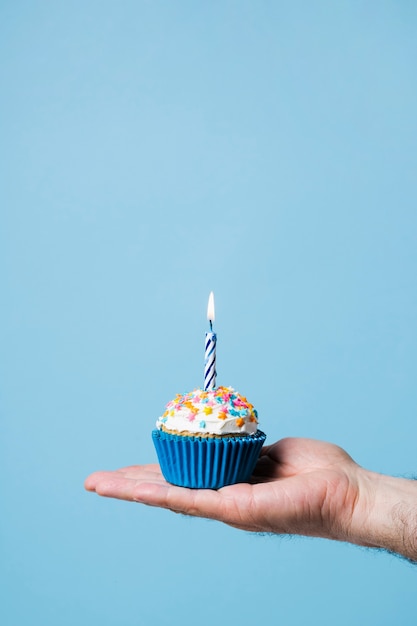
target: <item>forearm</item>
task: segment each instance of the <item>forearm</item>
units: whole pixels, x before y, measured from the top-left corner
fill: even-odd
[[[381,548],[397,553],[413,561],[417,561],[417,481],[387,476],[361,469],[359,478],[361,495],[353,513],[349,534],[349,540],[362,546]]]

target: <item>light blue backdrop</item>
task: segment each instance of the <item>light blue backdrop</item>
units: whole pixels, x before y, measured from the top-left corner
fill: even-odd
[[[339,443],[362,465],[381,472],[405,475],[417,474],[416,310],[417,232],[416,196],[417,84],[417,4],[412,2],[134,1],[0,1],[0,251],[1,271],[0,348],[2,599],[0,617],[5,626],[88,626],[251,624],[415,626],[417,569],[396,557],[322,540],[258,537],[210,522],[85,494],[82,481],[91,471],[156,460],[149,433],[166,402],[176,393],[202,384],[207,293],[216,292],[219,384],[233,385],[255,404],[270,443],[283,436],[309,436]]]

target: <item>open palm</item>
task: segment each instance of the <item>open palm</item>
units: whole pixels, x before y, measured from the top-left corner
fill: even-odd
[[[185,514],[215,519],[248,531],[298,534],[344,539],[348,539],[350,525],[355,507],[359,499],[359,467],[345,451],[332,444],[308,439],[288,438],[269,446],[264,447],[254,472],[251,482],[227,486],[218,490],[190,489],[171,485],[164,480],[158,465],[133,466],[110,472],[97,472],[88,477],[85,483],[86,489],[104,496],[128,500],[165,508]]]

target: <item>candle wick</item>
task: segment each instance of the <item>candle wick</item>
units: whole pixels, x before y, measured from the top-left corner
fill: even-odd
[[[212,320],[209,320],[210,328],[211,333],[213,329],[212,328]]]

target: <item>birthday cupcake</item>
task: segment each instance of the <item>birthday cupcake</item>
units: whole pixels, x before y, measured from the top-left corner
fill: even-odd
[[[249,481],[266,436],[262,431],[258,430],[258,418],[256,410],[246,399],[232,388],[221,386],[207,390],[197,389],[183,395],[179,394],[167,404],[165,412],[158,419],[152,435],[162,472],[167,481],[176,485],[193,488],[206,488],[217,489],[227,485]]]

